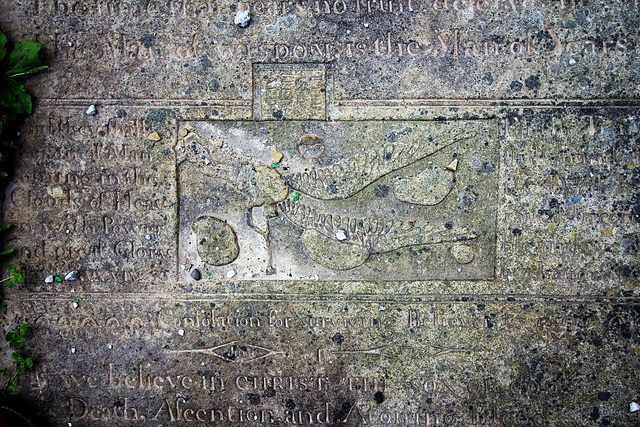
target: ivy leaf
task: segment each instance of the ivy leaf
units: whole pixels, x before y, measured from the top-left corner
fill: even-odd
[[[13,353],[12,356],[13,359],[19,362],[24,362],[24,358],[19,354],[17,353]]]
[[[8,264],[7,265],[7,269],[11,275],[15,275],[16,273],[15,269],[12,265]]]
[[[31,359],[27,357],[25,360],[25,363],[27,368],[31,368],[33,367],[33,363],[32,359]]]
[[[8,385],[7,388],[8,391],[13,391],[17,390],[14,388],[16,387],[12,385]]]
[[[12,225],[11,223],[7,223],[6,225],[0,227],[0,232],[7,231]],[[0,122],[0,134],[2,130],[2,122]]]
[[[21,348],[25,341],[24,338],[20,337],[18,337],[13,343],[13,344],[15,348]]]
[[[2,64],[2,68],[5,70],[3,76],[6,77],[11,77],[22,74],[41,65],[41,61],[38,55],[41,47],[39,43],[31,41],[21,41],[16,43],[15,44],[13,50],[6,56]]]
[[[9,281],[7,286],[8,286],[9,290],[10,289],[14,287],[16,281],[16,277],[14,276],[12,276]]]
[[[19,332],[20,336],[24,336],[27,330],[28,325],[25,323],[23,323],[20,327]]]
[[[23,283],[24,281],[25,280],[23,275],[19,273],[16,274],[18,275],[16,275],[18,283]]]
[[[16,374],[21,375],[24,371],[25,366],[23,362],[16,367]]]
[[[6,78],[0,81],[0,104],[10,109],[16,113],[22,113],[31,114],[32,110],[32,103],[30,95],[24,91],[24,86],[15,80],[10,78]]]
[[[6,53],[6,49],[7,37],[1,31],[0,33],[0,60],[1,60],[5,57]]]
[[[7,342],[11,342],[15,341],[18,337],[19,336],[15,333],[7,333],[5,337],[5,338]]]
[[[6,255],[11,253],[16,249],[12,248],[10,248],[0,252],[0,255]]]

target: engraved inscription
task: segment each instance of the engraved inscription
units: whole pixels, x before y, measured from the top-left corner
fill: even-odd
[[[254,91],[254,119],[261,120],[296,119],[324,120],[326,116],[327,90],[327,77],[328,69],[326,64],[295,64],[287,65],[265,64],[255,64],[253,69]],[[289,56],[289,48],[281,45],[280,54]],[[298,56],[298,50],[307,48],[299,47],[292,47],[292,54]],[[302,58],[307,53],[301,52]]]

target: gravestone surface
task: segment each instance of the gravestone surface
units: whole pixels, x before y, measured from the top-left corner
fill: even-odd
[[[40,41],[49,70],[25,81],[35,100],[34,114],[24,120],[16,166],[7,183],[1,221],[13,224],[5,240],[16,251],[6,260],[26,276],[25,284],[4,293],[4,330],[29,324],[25,349],[35,366],[20,377],[13,396],[29,403],[33,414],[56,426],[308,425],[383,426],[576,426],[639,425],[640,379],[640,63],[640,4],[630,0],[321,0],[232,2],[223,0],[18,0],[0,2],[0,28],[13,40]],[[252,15],[246,28],[233,23],[238,11]],[[4,347],[3,366],[12,366],[11,351]]]

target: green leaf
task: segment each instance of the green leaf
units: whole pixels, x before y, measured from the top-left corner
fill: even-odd
[[[17,390],[14,388],[16,387],[12,385],[8,385],[7,388],[8,391],[13,391]]]
[[[13,344],[15,348],[21,348],[25,341],[24,338],[20,337],[18,337],[13,343]]]
[[[6,225],[0,227],[0,232],[7,231],[12,225],[11,223],[7,223]],[[2,129],[2,122],[0,122],[0,133]]]
[[[12,342],[18,339],[18,335],[15,333],[7,333],[5,337],[6,341],[8,342]]]
[[[16,249],[12,248],[10,248],[0,252],[0,255],[6,255],[11,253]]]
[[[2,133],[3,125],[2,121],[0,121],[0,134]]]
[[[6,55],[6,49],[7,37],[1,31],[0,34],[0,60],[2,60]]]
[[[18,273],[16,274],[18,275],[16,275],[18,283],[23,283],[24,281],[24,276],[22,274]]]
[[[16,367],[16,374],[22,374],[24,371],[25,366],[23,362]]]
[[[23,323],[20,327],[19,332],[20,336],[24,336],[27,330],[28,325],[25,323]]]
[[[14,276],[12,276],[9,281],[8,284],[8,288],[10,289],[14,287],[16,281],[16,277]]]
[[[24,359],[21,355],[17,353],[13,353],[12,356],[13,359],[19,362],[23,362],[24,360]]]
[[[32,359],[31,359],[27,357],[25,360],[25,363],[27,368],[31,368],[33,367],[33,363]]]
[[[38,55],[41,46],[39,43],[31,41],[22,41],[15,43],[13,50],[6,56],[2,64],[1,64],[5,71],[3,75],[5,77],[10,77],[20,73],[24,73],[41,65],[41,61]]]
[[[31,114],[32,110],[32,103],[30,95],[24,91],[24,86],[15,80],[10,78],[6,78],[0,81],[0,104],[8,108],[16,113],[22,113]]]
[[[8,270],[10,274],[15,275],[16,273],[15,269],[11,264],[7,264],[7,270]]]
[[[31,74],[34,74],[44,70],[48,69],[48,66],[44,65],[46,66],[40,66],[24,72],[12,75],[11,78],[15,78],[27,76]]]

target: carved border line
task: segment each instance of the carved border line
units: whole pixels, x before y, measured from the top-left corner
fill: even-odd
[[[219,106],[247,108],[252,106],[252,99],[169,99],[159,99],[111,98],[41,98],[37,100],[41,106],[86,107],[91,104],[96,104],[104,106],[139,107],[214,107]]]
[[[304,294],[260,293],[254,294],[242,293],[196,294],[190,297],[176,293],[134,293],[114,294],[110,292],[88,292],[76,291],[75,293],[33,292],[13,296],[8,300],[21,301],[37,299],[43,299],[47,301],[70,302],[69,296],[82,297],[86,302],[88,298],[94,298],[106,301],[112,301],[133,303],[137,302],[164,301],[185,303],[220,302],[293,303],[326,302],[342,303],[346,302],[359,303],[389,303],[423,305],[428,304],[447,304],[452,303],[465,304],[469,303],[501,304],[510,303],[514,304],[529,303],[562,304],[579,304],[583,303],[600,304],[617,304],[640,305],[640,297],[616,297],[594,296],[558,295],[539,295],[461,294],[433,294],[411,295],[341,294]]]
[[[598,108],[602,107],[619,108],[640,107],[640,99],[626,99],[620,98],[612,99],[602,98],[586,99],[568,98],[516,99],[482,98],[454,99],[456,98],[408,99],[349,99],[335,100],[335,107],[508,107],[517,108],[521,107],[532,108],[552,108],[587,107]]]
[[[603,107],[616,108],[640,107],[640,99],[631,98],[627,99],[620,98],[612,99],[603,98],[585,99],[493,99],[472,98],[464,99],[410,99],[337,99],[333,100],[335,106],[344,107],[438,107],[503,107],[552,108],[585,107],[599,108]],[[104,105],[130,107],[138,106],[193,107],[224,106],[239,107],[253,107],[253,99],[193,99],[171,98],[146,99],[136,98],[39,98],[38,102],[42,105],[69,106],[86,106],[93,103]]]

